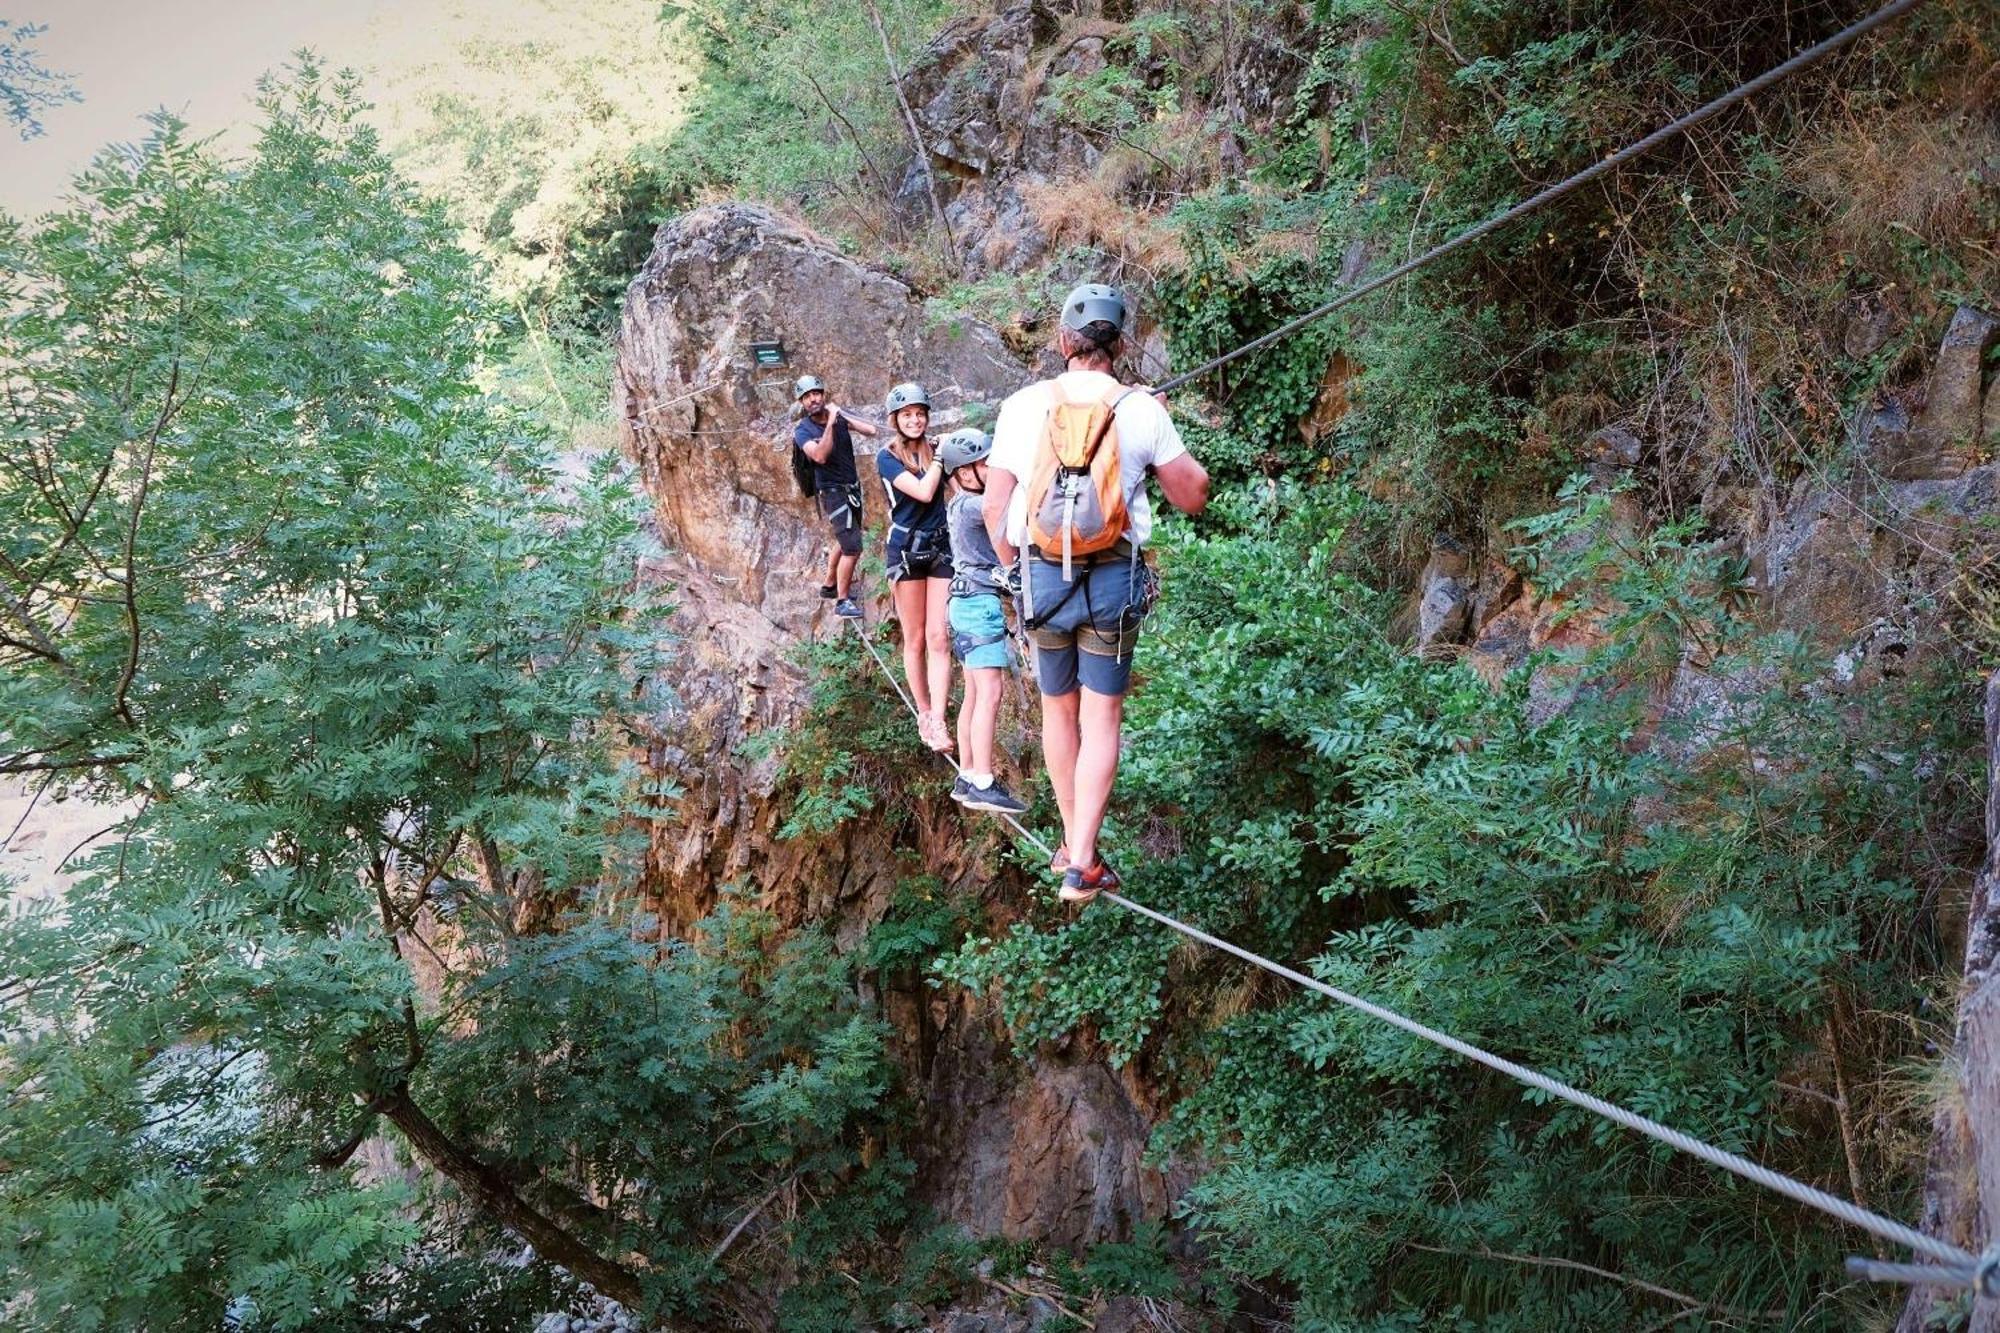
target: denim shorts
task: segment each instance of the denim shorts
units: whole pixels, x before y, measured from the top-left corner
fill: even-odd
[[[1032,642],[1039,689],[1046,696],[1064,696],[1081,686],[1101,695],[1123,695],[1129,687],[1132,658],[1146,606],[1146,570],[1125,557],[1111,558],[1086,568],[1073,568],[1074,583],[1063,582],[1061,565],[1030,557],[1023,561],[1032,596],[1026,600],[1036,624],[1027,631]]]
[[[948,603],[948,623],[952,632],[954,653],[967,669],[1007,669],[1012,660],[1006,633],[1004,609],[999,594],[983,593],[951,598]],[[965,646],[965,640],[992,639],[975,647]]]

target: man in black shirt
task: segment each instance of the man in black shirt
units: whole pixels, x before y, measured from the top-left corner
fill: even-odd
[[[835,599],[835,614],[845,618],[860,618],[861,610],[851,595],[852,578],[862,547],[862,523],[861,492],[853,454],[852,431],[872,438],[878,434],[875,426],[849,417],[828,401],[822,382],[813,375],[800,376],[794,388],[801,415],[794,431],[794,442],[813,464],[817,504],[832,528],[836,544],[830,554],[827,581],[821,588],[822,597]]]

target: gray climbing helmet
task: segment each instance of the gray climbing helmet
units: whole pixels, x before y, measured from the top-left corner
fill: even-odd
[[[1115,288],[1101,283],[1087,283],[1075,287],[1064,300],[1061,315],[1061,326],[1072,331],[1081,331],[1089,325],[1101,321],[1123,328],[1127,313],[1126,298]]]
[[[818,377],[809,374],[800,376],[796,381],[794,395],[795,401],[802,398],[808,393],[814,391],[824,391],[824,385]]]
[[[993,450],[993,441],[986,432],[972,428],[961,428],[948,434],[940,441],[937,456],[945,472],[949,473],[987,458]]]
[[[905,382],[896,385],[889,391],[886,400],[886,412],[891,417],[904,408],[912,406],[921,406],[929,410],[932,404],[923,386],[914,382]]]

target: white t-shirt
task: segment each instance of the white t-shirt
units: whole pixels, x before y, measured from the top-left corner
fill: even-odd
[[[1003,402],[995,424],[989,466],[1010,473],[1018,480],[1007,511],[1008,540],[1018,548],[1026,545],[1028,485],[1053,401],[1050,385],[1059,382],[1072,402],[1088,402],[1104,396],[1117,381],[1104,372],[1087,370],[1065,372],[1054,381],[1042,381],[1015,392]],[[1150,537],[1152,518],[1146,483],[1147,470],[1170,462],[1188,452],[1168,412],[1151,394],[1137,391],[1127,394],[1115,409],[1121,479],[1128,510],[1128,533],[1134,545],[1143,546]]]

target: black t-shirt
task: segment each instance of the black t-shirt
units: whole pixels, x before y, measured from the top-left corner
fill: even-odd
[[[815,486],[817,491],[854,487],[858,482],[851,433],[844,415],[834,423],[832,448],[825,463],[814,463]],[[807,417],[796,424],[793,443],[801,447],[809,443],[816,443],[825,432],[823,423],[816,423]]]
[[[891,522],[906,531],[929,531],[940,537],[944,535],[945,511],[945,483],[941,481],[930,502],[921,501],[895,488],[894,483],[898,476],[907,475],[920,480],[919,473],[905,466],[890,448],[884,447],[876,453],[876,463],[892,506]]]

